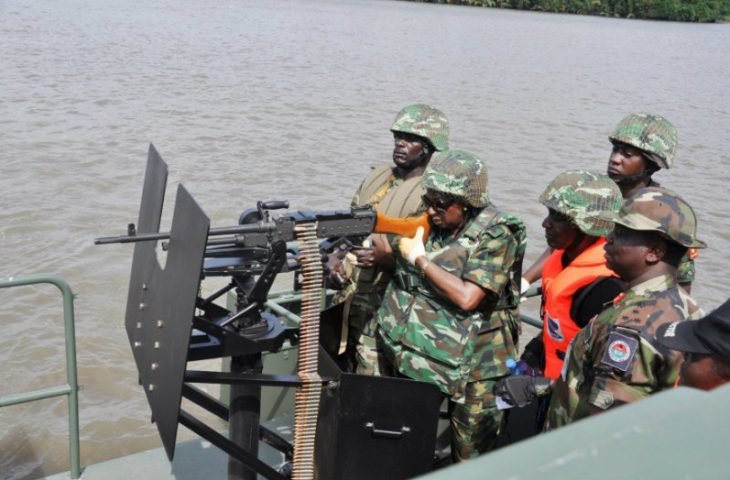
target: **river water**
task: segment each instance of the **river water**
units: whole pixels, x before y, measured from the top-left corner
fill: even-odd
[[[152,141],[171,168],[163,230],[168,228],[176,183],[184,183],[218,227],[235,223],[239,213],[261,199],[288,199],[296,209],[343,209],[370,166],[391,160],[390,122],[401,106],[422,101],[441,108],[451,120],[451,146],[478,153],[489,163],[491,196],[498,205],[524,219],[529,227],[528,263],[545,248],[540,224],[545,211],[536,199],[549,180],[569,167],[605,170],[610,146],[606,134],[631,110],[662,113],[678,127],[681,142],[676,169],[655,176],[663,184],[683,194],[698,212],[700,236],[711,246],[699,256],[695,296],[707,309],[719,305],[728,295],[728,182],[730,175],[729,25],[696,25],[571,16],[375,0],[224,0],[213,2],[186,0],[0,0],[0,253],[0,277],[46,272],[64,276],[77,294],[76,307],[83,465],[160,444],[129,352],[123,321],[132,246],[93,246],[93,237],[124,233],[127,223],[136,221],[148,144]],[[64,382],[60,301],[51,286],[1,291],[0,396]],[[67,468],[65,400],[56,399],[5,408],[0,414],[0,478],[33,478]]]

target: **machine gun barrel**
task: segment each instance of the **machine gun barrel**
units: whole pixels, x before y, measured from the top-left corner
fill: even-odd
[[[260,233],[267,234],[275,231],[278,227],[276,222],[271,221],[269,222],[259,222],[255,224],[238,225],[236,226],[211,228],[208,234],[210,236]],[[125,236],[102,237],[94,239],[94,244],[99,245],[117,243],[132,243],[145,241],[166,240],[170,238],[170,232],[148,233],[137,234],[132,227],[129,234]]]
[[[374,230],[377,215],[373,207],[365,207],[354,207],[349,210],[333,211],[294,211],[271,220],[266,219],[251,223],[226,227],[209,228],[208,236],[234,235],[239,237],[238,243],[248,243],[240,240],[240,236],[255,235],[273,236],[286,241],[295,240],[294,226],[299,223],[310,222],[317,222],[317,236],[321,238],[340,236],[366,236]],[[134,224],[128,224],[128,235],[96,238],[93,242],[98,245],[117,243],[131,243],[147,241],[166,240],[170,238],[170,232],[148,233],[137,233]]]

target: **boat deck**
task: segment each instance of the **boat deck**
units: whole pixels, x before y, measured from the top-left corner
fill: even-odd
[[[228,456],[221,450],[202,438],[177,443],[173,461],[169,462],[163,447],[124,456],[93,465],[83,466],[81,480],[117,480],[121,479],[138,480],[182,480],[223,479],[228,478]],[[261,441],[259,452],[259,458],[269,465],[274,466],[280,465],[284,459],[284,455]],[[272,422],[266,422],[267,426],[289,440],[291,417],[283,417]],[[70,476],[69,472],[63,472],[37,480],[68,480]]]

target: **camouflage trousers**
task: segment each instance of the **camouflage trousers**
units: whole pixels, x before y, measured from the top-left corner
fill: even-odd
[[[458,403],[450,402],[450,422],[452,437],[452,461],[455,463],[467,460],[494,449],[499,434],[504,422],[503,411],[496,409],[496,397],[493,392],[498,379],[487,379],[467,383],[464,403]]]
[[[365,308],[357,303],[353,302],[349,304],[349,314],[347,319],[348,325],[347,345],[345,351],[340,357],[339,362],[344,371],[349,372],[356,372],[358,364],[358,355],[361,345],[361,338],[363,335],[363,329],[366,324],[372,317],[373,313],[373,309],[369,306]]]
[[[397,376],[396,371],[391,363],[386,357],[383,352],[383,341],[378,333],[376,337],[372,337],[363,333],[359,338],[356,347],[356,364],[355,373],[360,375],[375,376]]]
[[[345,312],[348,331],[346,348],[344,352],[337,360],[343,371],[359,373],[360,357],[363,356],[364,361],[363,365],[368,365],[369,359],[374,358],[375,338],[369,335],[375,335],[376,326],[374,317],[382,300],[384,287],[380,285],[363,284],[353,283],[344,290],[337,293],[333,299],[333,304],[340,303],[346,303]],[[360,373],[364,375],[375,375],[375,373]],[[370,368],[366,366],[364,372],[369,372]]]
[[[375,328],[371,326],[377,308],[373,308],[372,304],[362,300],[378,299],[377,295],[356,295],[353,299],[348,299],[347,314],[348,329],[347,336],[347,345],[345,351],[337,360],[343,371],[365,375],[377,375],[377,368],[370,365],[377,362],[378,351],[382,351],[382,346],[377,346],[380,340],[368,335]]]

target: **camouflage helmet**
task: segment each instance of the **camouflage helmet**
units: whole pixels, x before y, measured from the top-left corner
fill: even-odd
[[[405,107],[397,114],[391,128],[391,132],[402,132],[412,134],[427,139],[437,151],[442,151],[448,149],[448,145],[449,127],[447,118],[443,112],[439,110],[424,104],[413,104]]]
[[[464,200],[469,205],[479,208],[489,205],[487,168],[484,162],[473,154],[457,150],[447,150],[438,153],[432,158],[422,177],[422,185],[426,189],[449,194]]]
[[[569,217],[581,232],[591,236],[603,236],[612,230],[612,223],[598,217],[603,212],[618,212],[623,202],[622,194],[617,184],[606,175],[583,170],[573,170],[561,173],[553,180],[539,197],[539,201],[547,207]]]
[[[657,231],[684,247],[702,248],[706,247],[706,243],[696,238],[696,227],[697,221],[693,209],[679,196],[663,188],[657,187],[645,187],[638,191],[625,202],[618,213],[601,215],[603,218],[633,230],[646,231]]]
[[[643,151],[648,159],[655,163],[661,168],[669,169],[673,166],[678,142],[678,133],[675,127],[662,116],[644,113],[635,113],[623,118],[608,138],[613,143],[618,142],[628,144]]]

